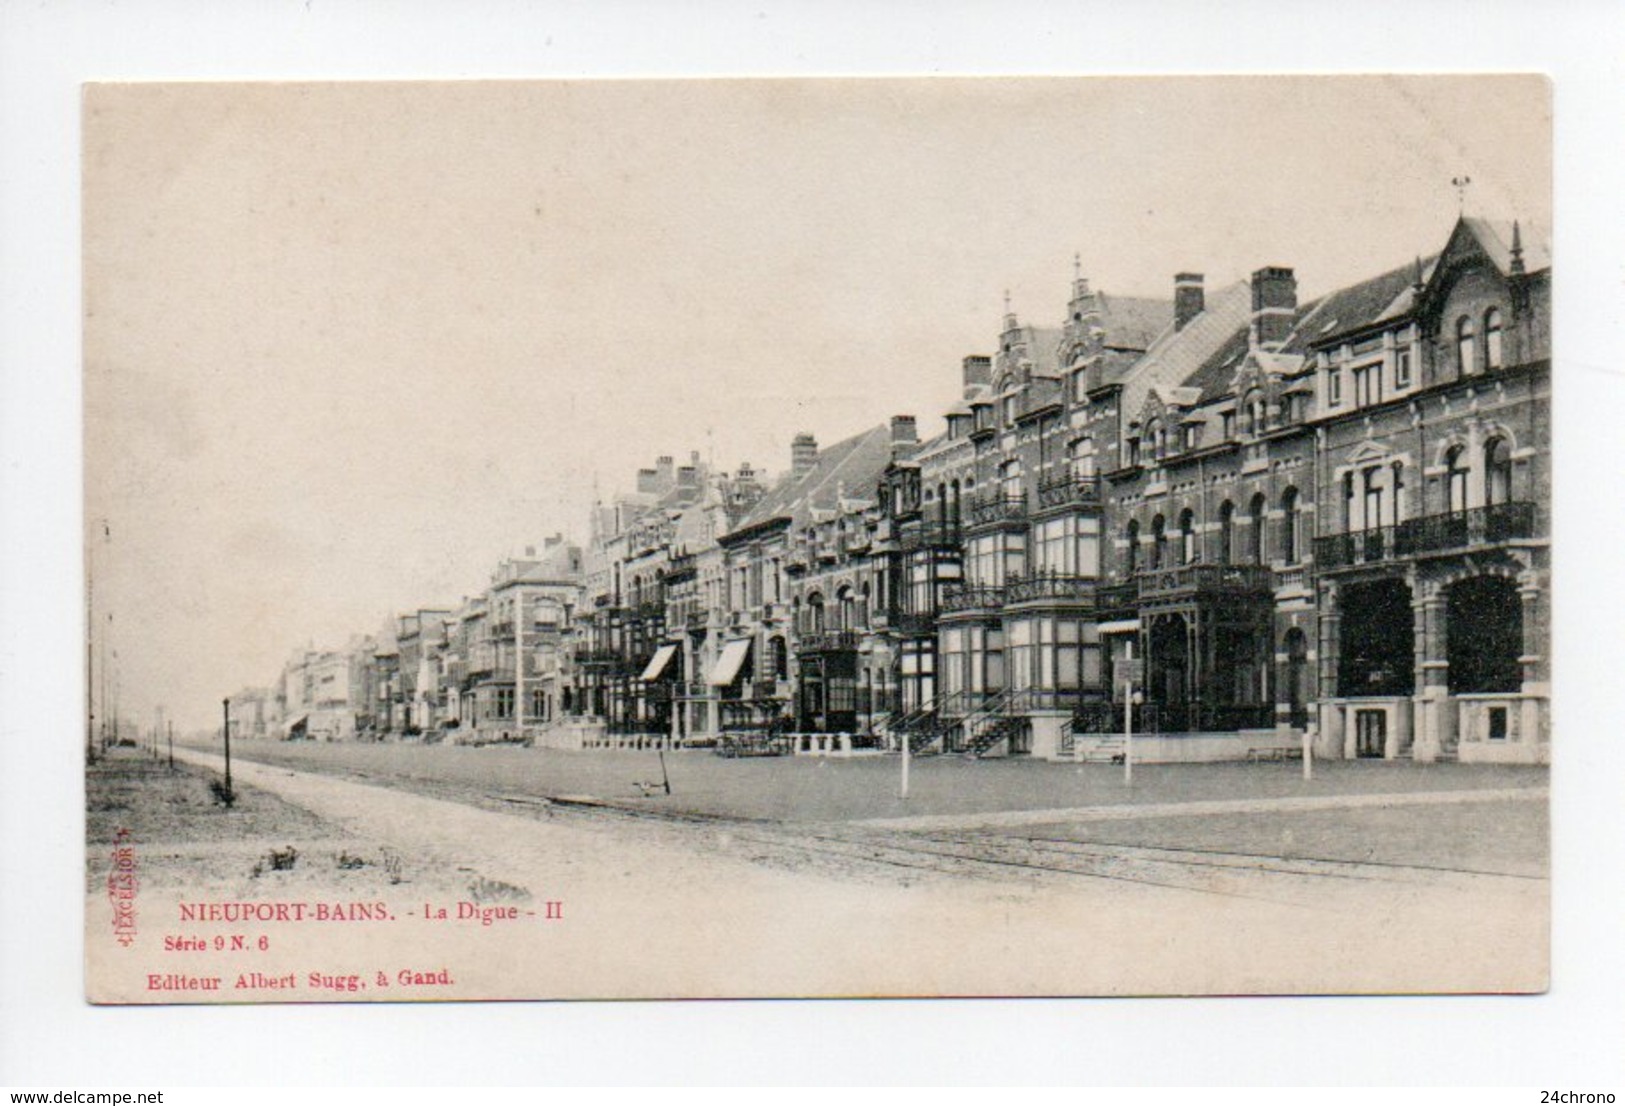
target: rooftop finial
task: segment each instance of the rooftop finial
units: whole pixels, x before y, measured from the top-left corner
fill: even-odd
[[[1413,274],[1413,288],[1419,294],[1422,290],[1424,286],[1424,276],[1423,265],[1419,255],[1416,255]]]
[[[1011,308],[1011,294],[1007,287],[1003,293],[1003,299],[1004,313],[1009,316]]]
[[[1457,177],[1453,177],[1451,183],[1456,188],[1458,195],[1458,214],[1464,214],[1466,192],[1472,181],[1470,176],[1464,174]]]
[[[1082,278],[1081,259],[1081,253],[1075,253],[1074,258],[1074,276],[1075,280]]]
[[[1521,230],[1519,222],[1515,220],[1513,226],[1513,232],[1511,248],[1511,254],[1510,271],[1515,274],[1521,274],[1525,272],[1523,256],[1523,248],[1521,242]]]

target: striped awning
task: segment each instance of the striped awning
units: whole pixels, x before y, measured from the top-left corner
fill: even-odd
[[[716,687],[725,687],[733,683],[738,677],[752,644],[752,638],[743,638],[729,641],[724,646],[720,657],[708,680],[709,685]]]
[[[675,643],[659,646],[640,676],[640,680],[647,682],[658,679],[669,664],[678,647]]]

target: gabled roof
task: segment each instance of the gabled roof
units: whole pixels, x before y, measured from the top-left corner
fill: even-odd
[[[1199,386],[1192,378],[1240,331],[1244,342],[1251,309],[1251,290],[1247,281],[1237,281],[1218,290],[1206,299],[1204,310],[1177,331],[1170,327],[1121,377],[1124,387],[1121,410],[1125,421],[1138,416],[1152,387]]]
[[[1172,327],[1174,316],[1173,301],[1153,298],[1109,295],[1103,292],[1096,292],[1096,301],[1102,316],[1104,343],[1110,349],[1148,350],[1156,339]]]
[[[1460,222],[1475,237],[1486,253],[1504,275],[1511,273],[1514,222],[1463,216]],[[1516,223],[1525,273],[1535,273],[1551,267],[1550,233],[1538,224],[1520,220]]]
[[[814,510],[834,511],[838,506],[838,498],[843,488],[849,493],[869,495],[892,457],[890,425],[883,424],[819,451],[813,467],[799,479],[789,475],[767,492],[733,529],[735,533],[778,519],[785,519],[797,527],[810,521]]]
[[[1417,261],[1407,264],[1328,294],[1312,305],[1310,310],[1301,315],[1284,348],[1288,352],[1306,353],[1313,347],[1339,336],[1361,330],[1385,321],[1401,318],[1410,312],[1415,302],[1414,286],[1417,278]],[[1422,276],[1424,283],[1432,273],[1437,257],[1422,259]]]

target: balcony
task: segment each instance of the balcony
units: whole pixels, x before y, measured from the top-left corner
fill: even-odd
[[[685,626],[692,631],[706,630],[709,622],[709,612],[704,610],[688,611],[684,619]]]
[[[574,659],[577,665],[584,666],[603,666],[620,665],[626,660],[618,651],[612,650],[583,648],[574,651]]]
[[[1317,538],[1314,542],[1315,562],[1321,570],[1380,563],[1429,554],[1438,554],[1515,540],[1535,537],[1537,514],[1534,503],[1509,503],[1403,521],[1396,525]]]
[[[820,653],[854,651],[859,647],[860,634],[853,630],[823,630],[802,634],[797,641],[796,648],[797,653]]]
[[[958,585],[945,588],[941,602],[941,611],[945,614],[969,611],[986,610],[995,611],[1003,607],[1005,591],[1004,586],[992,585]]]
[[[783,700],[789,698],[789,682],[772,679],[757,679],[749,682],[750,698],[757,701],[768,700]]]
[[[1139,593],[1137,583],[1098,584],[1095,589],[1097,609],[1104,613],[1109,612],[1132,612],[1136,605]]]
[[[906,636],[929,636],[935,633],[937,615],[933,612],[899,612],[891,622],[897,631]]]
[[[1095,581],[1091,578],[1044,572],[1010,581],[1004,590],[1004,600],[1006,604],[1061,601],[1070,602],[1088,602],[1093,600],[1095,595]]]
[[[1099,506],[1099,481],[1094,477],[1069,475],[1047,478],[1040,482],[1038,489],[1039,509],[1049,509],[1076,506]]]
[[[644,599],[631,608],[631,617],[639,620],[648,621],[663,620],[665,616],[666,604],[663,598]]]
[[[899,550],[905,554],[927,549],[949,551],[959,551],[961,542],[958,528],[940,523],[922,523],[907,526],[898,537]]]
[[[1142,572],[1138,578],[1139,598],[1179,596],[1201,594],[1232,594],[1250,592],[1270,592],[1273,588],[1272,572],[1268,567],[1255,565],[1221,565],[1193,564],[1166,569]]]
[[[842,549],[849,555],[860,555],[867,552],[871,547],[873,538],[868,529],[864,528],[844,535],[841,542]]]
[[[986,526],[1012,522],[1025,522],[1028,515],[1027,495],[1023,492],[998,494],[971,499],[965,506],[965,526],[970,527]]]

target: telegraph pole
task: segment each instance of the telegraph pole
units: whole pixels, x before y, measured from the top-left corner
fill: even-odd
[[[222,700],[224,726],[223,731],[225,763],[225,787],[228,795],[232,793],[230,741],[230,724],[229,697]]]
[[[167,723],[168,729],[168,766],[172,771],[174,767],[173,746],[173,724],[172,720]]]

